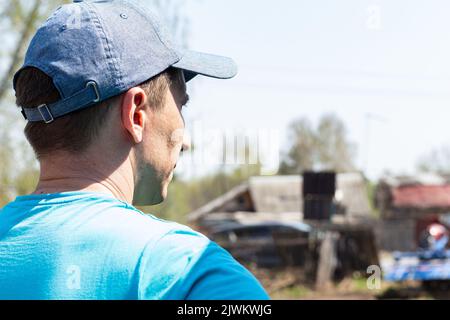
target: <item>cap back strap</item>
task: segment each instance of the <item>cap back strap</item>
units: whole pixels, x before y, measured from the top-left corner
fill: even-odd
[[[80,110],[85,108],[100,101],[100,97],[96,82],[92,81],[87,83],[86,88],[80,91],[72,96],[48,105],[46,104],[41,105],[36,108],[22,108],[22,114],[27,121],[34,122],[40,122],[51,123],[57,118],[61,117],[77,110]]]

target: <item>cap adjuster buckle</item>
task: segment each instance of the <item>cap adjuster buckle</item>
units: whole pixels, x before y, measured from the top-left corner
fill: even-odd
[[[37,108],[39,112],[42,117],[43,121],[47,124],[48,124],[54,121],[54,118],[50,110],[46,104],[43,104],[37,107]]]
[[[94,91],[96,95],[96,99],[91,102],[95,103],[98,103],[100,100],[100,96],[97,86],[96,82],[92,81],[90,81],[86,84],[86,88],[90,87],[89,86],[93,87]]]

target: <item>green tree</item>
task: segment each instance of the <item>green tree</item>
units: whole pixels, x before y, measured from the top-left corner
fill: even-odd
[[[334,114],[326,114],[320,120],[315,128],[307,118],[301,118],[293,122],[290,126],[288,139],[289,138],[290,144],[287,153],[283,155],[282,161],[280,167],[280,174],[299,174],[306,170],[334,170],[338,172],[350,171],[355,169],[354,160],[354,155],[355,145],[348,140],[345,124]]]
[[[421,156],[417,162],[416,167],[417,171],[422,172],[431,173],[446,174],[450,174],[450,146],[441,146],[440,148],[436,148]]]

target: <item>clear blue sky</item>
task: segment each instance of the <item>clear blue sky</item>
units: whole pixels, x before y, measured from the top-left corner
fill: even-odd
[[[235,79],[224,81],[195,78],[191,88],[192,101],[186,113],[187,120],[202,120],[212,127],[225,128],[272,128],[280,130],[284,140],[288,124],[294,119],[305,116],[316,122],[323,113],[334,112],[343,120],[348,128],[350,139],[358,145],[357,164],[362,168],[367,167],[367,175],[375,179],[386,169],[399,173],[412,172],[419,156],[435,147],[450,144],[450,10],[450,1],[399,0],[393,1],[372,0],[310,0],[306,1],[292,0],[269,1],[265,0],[216,0],[212,1],[188,0],[186,6],[187,14],[191,22],[189,46],[193,49],[232,56],[237,62],[241,71]],[[368,120],[367,114],[373,114],[375,119]]]

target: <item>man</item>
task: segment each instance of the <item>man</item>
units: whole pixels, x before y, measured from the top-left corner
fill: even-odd
[[[0,299],[267,299],[267,295],[256,279],[224,250],[204,236],[184,226],[144,214],[131,205],[134,189],[144,169],[152,173],[147,184],[152,185],[151,202],[157,204],[165,198],[178,156],[183,146],[182,132],[184,125],[181,111],[187,99],[185,83],[198,74],[224,79],[233,77],[237,71],[233,61],[227,58],[177,49],[161,25],[149,11],[130,2],[119,1],[77,2],[57,10],[36,33],[27,52],[24,65],[14,77],[17,103],[28,122],[25,133],[40,163],[40,179],[34,194],[18,197],[0,211]]]

